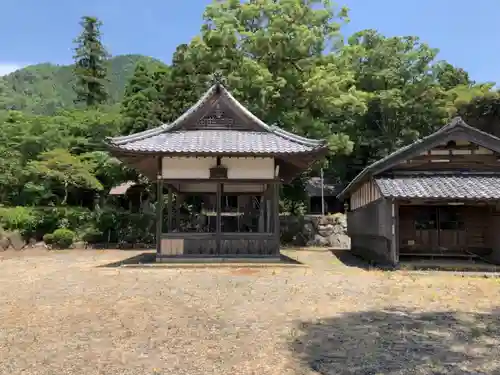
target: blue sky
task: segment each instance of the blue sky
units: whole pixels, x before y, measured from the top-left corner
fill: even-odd
[[[172,54],[178,44],[187,42],[200,31],[202,11],[212,0],[142,0],[0,0],[0,11],[2,18],[0,25],[0,75],[24,65],[45,62],[67,64],[72,62],[72,40],[79,32],[78,22],[81,15],[95,15],[103,20],[104,42],[112,54],[138,53],[155,57],[166,62],[170,62]],[[349,35],[356,31],[367,28],[374,28],[388,36],[401,35],[415,35],[441,51],[439,57],[470,72],[472,78],[478,81],[500,81],[500,0],[477,0],[473,2],[460,0],[345,0],[336,3],[350,7],[351,23],[343,29],[344,35]]]

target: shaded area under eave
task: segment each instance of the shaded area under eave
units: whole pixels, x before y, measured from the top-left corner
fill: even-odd
[[[500,175],[462,175],[440,176],[409,176],[389,178],[382,177],[374,179],[383,197],[388,198],[408,198],[449,199],[482,200],[495,200],[500,199]]]

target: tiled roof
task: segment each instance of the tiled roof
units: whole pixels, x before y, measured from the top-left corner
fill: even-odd
[[[323,140],[315,140],[296,135],[273,125],[268,125],[258,118],[233,97],[229,91],[222,85],[218,83],[213,86],[201,97],[199,101],[171,124],[164,124],[156,128],[125,136],[121,136],[107,139],[108,144],[115,150],[144,152],[215,153],[303,153],[327,148],[327,142]],[[244,118],[255,125],[255,130],[236,130],[237,127],[232,129],[185,129],[185,124],[197,118],[205,107],[212,105],[210,100],[215,97],[223,97],[226,102]]]
[[[399,198],[429,198],[472,199],[500,199],[500,176],[461,175],[443,176],[435,176],[409,176],[389,178],[376,178],[375,181],[381,193],[384,197]]]
[[[500,139],[495,136],[468,125],[460,117],[456,117],[451,122],[435,132],[427,136],[399,149],[385,157],[368,166],[356,176],[338,196],[338,198],[342,199],[349,195],[355,188],[370,176],[375,176],[389,169],[395,165],[435,146],[447,139],[453,139],[454,136],[464,136],[471,142],[500,153]]]
[[[162,133],[151,136],[126,143],[120,145],[120,149],[128,151],[151,152],[156,152],[203,153],[275,153],[279,154],[308,152],[314,149],[315,147],[269,132],[242,131],[234,130],[181,130]]]

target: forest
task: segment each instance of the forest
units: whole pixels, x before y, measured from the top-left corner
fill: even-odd
[[[29,67],[0,78],[0,226],[3,231],[18,231],[25,239],[53,241],[66,244],[76,240],[90,242],[154,243],[154,194],[148,209],[133,213],[108,194],[111,188],[125,181],[133,180],[149,185],[147,181],[109,155],[104,144],[105,137],[132,133],[173,121],[195,102],[211,83],[215,74],[220,75],[233,95],[264,121],[308,137],[328,139],[330,151],[326,161],[281,190],[281,208],[299,215],[304,207],[304,181],[322,167],[327,178],[345,184],[366,166],[389,153],[434,131],[458,115],[474,127],[499,135],[500,94],[493,82],[473,82],[465,70],[439,58],[438,49],[423,42],[416,36],[388,37],[374,30],[362,30],[351,35],[343,35],[343,27],[349,20],[349,11],[322,0],[253,0],[242,3],[238,0],[210,4],[205,10],[199,35],[177,48],[169,65],[149,57],[134,55],[111,57],[100,33],[101,21],[93,17],[82,17],[80,35],[74,40],[75,64],[71,66],[38,65]]]

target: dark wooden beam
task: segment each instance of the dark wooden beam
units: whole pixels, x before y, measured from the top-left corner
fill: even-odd
[[[162,169],[162,158],[157,158],[157,178],[156,176],[157,183],[157,197],[156,222],[156,248],[157,256],[161,256],[161,244],[163,209],[163,181],[161,177]]]
[[[277,255],[281,254],[280,253],[279,251],[280,247],[280,227],[279,206],[280,190],[280,186],[279,184],[275,184],[272,188],[273,188],[272,200],[273,204],[272,203],[273,208],[272,210],[274,217],[274,232],[276,244],[276,249]]]
[[[168,223],[168,232],[172,232],[173,228],[172,227],[172,202],[173,204],[172,199],[173,195],[172,192],[172,188],[169,184],[168,191],[168,219],[167,217]]]
[[[223,184],[221,183],[217,183],[216,202],[216,215],[217,213],[216,220],[216,252],[219,253],[221,248],[221,230],[222,232],[221,223],[221,203],[223,191]]]

